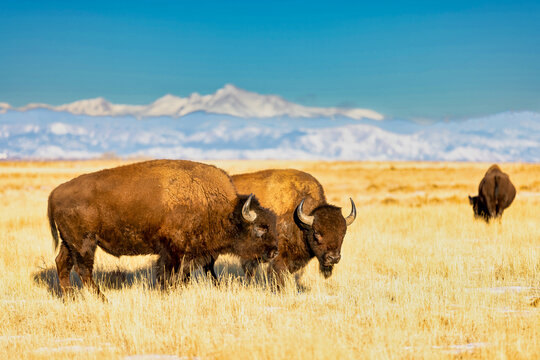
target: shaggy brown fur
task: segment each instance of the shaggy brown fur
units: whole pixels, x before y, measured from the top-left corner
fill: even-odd
[[[478,195],[473,197],[469,196],[470,205],[472,205],[475,217],[484,219],[487,223],[492,218],[499,218],[502,216],[504,209],[508,208],[514,199],[516,194],[515,188],[510,180],[508,175],[502,172],[498,165],[492,165],[488,170],[479,185],[478,191]]]
[[[185,274],[183,264],[191,261],[195,264],[204,265],[212,258],[224,253],[236,254],[246,261],[258,259],[268,260],[277,254],[276,217],[273,212],[260,206],[256,198],[251,201],[251,209],[257,216],[253,222],[246,221],[242,215],[242,208],[248,196],[238,196],[230,178],[224,171],[215,167],[190,161],[154,160],[105,170],[80,176],[55,188],[49,196],[48,214],[55,247],[59,244],[58,232],[61,238],[60,250],[56,260],[60,284],[63,290],[70,288],[69,275],[73,265],[85,284],[100,292],[92,278],[94,255],[97,246],[114,256],[152,254],[158,254],[157,277],[162,286],[171,273]]]
[[[287,272],[294,273],[305,267],[312,258],[316,257],[319,261],[321,273],[327,278],[332,274],[333,266],[338,263],[341,257],[340,251],[347,226],[340,208],[327,204],[322,186],[313,176],[304,172],[292,169],[285,170],[268,170],[231,176],[239,193],[245,193],[256,192],[262,205],[267,207],[276,213],[279,244],[279,255],[270,262],[269,273],[278,275]],[[314,223],[310,226],[301,222],[296,215],[296,209],[304,198],[303,213],[314,216]],[[258,263],[251,261],[244,261],[243,266],[246,274],[252,274]],[[216,277],[213,267],[215,258],[204,268]]]

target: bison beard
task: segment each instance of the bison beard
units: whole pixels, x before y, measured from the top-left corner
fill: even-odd
[[[319,263],[319,269],[321,273],[326,279],[330,277],[332,274],[333,269],[334,267],[333,265],[329,266],[326,266],[321,263]]]
[[[220,254],[232,253],[247,261],[258,259],[268,260],[277,254],[276,218],[273,212],[260,206],[255,197],[238,195],[230,177],[222,170],[216,167],[189,161],[155,160],[118,167],[80,176],[54,189],[49,196],[48,211],[49,221],[55,246],[61,240],[59,253],[56,260],[60,284],[64,292],[70,288],[69,272],[74,267],[84,284],[91,287],[99,294],[99,290],[92,277],[94,255],[98,246],[113,256],[153,254],[159,255],[156,271],[162,287],[172,273],[185,275],[184,264],[201,264]]]

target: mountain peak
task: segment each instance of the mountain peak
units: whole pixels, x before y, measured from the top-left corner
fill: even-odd
[[[265,96],[259,94],[247,91],[248,90],[241,89],[232,84],[227,84],[225,85],[219,89],[213,94],[211,96],[218,98],[220,97],[233,96],[237,97],[248,96]]]
[[[153,103],[164,102],[176,101],[181,98],[175,95],[168,93],[163,96],[155,100]]]
[[[233,84],[229,83],[225,84],[222,88],[217,91],[233,92],[236,92],[241,90]]]
[[[97,98],[84,99],[75,101],[71,103],[60,105],[60,107],[67,107],[65,108],[76,106],[82,106],[86,105],[93,106],[106,106],[112,104],[103,97],[95,97]]]
[[[77,101],[57,107],[56,110],[62,111],[66,111],[75,114],[82,114],[95,116],[106,115],[110,112],[112,104],[102,97],[95,98],[87,99]]]
[[[229,82],[212,94],[202,95],[194,92],[190,96],[183,98],[171,94],[167,94],[148,105],[131,105],[113,104],[102,97],[76,101],[71,103],[54,107],[46,104],[30,104],[16,110],[25,111],[37,108],[44,108],[57,111],[66,111],[74,114],[96,116],[118,116],[130,115],[139,118],[160,116],[181,117],[193,112],[203,112],[228,115],[243,118],[270,118],[279,117],[302,118],[313,118],[320,117],[331,118],[337,116],[341,116],[359,120],[365,118],[377,120],[382,120],[384,116],[372,110],[364,109],[318,108],[305,106],[290,102],[276,95],[265,95],[241,89]]]
[[[10,108],[11,110],[11,108],[10,104],[4,102],[0,102],[0,114],[6,113]]]

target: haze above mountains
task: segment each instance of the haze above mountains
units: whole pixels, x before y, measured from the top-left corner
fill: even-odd
[[[129,105],[113,104],[102,98],[83,100],[63,105],[31,104],[15,109],[4,103],[0,103],[0,159],[85,159],[114,154],[123,157],[156,157],[198,159],[309,159],[344,160],[520,161],[540,162],[540,114],[532,112],[508,112],[462,121],[439,122],[423,125],[408,121],[385,119],[383,115],[368,109],[355,109],[308,107],[289,102],[277,95],[262,95],[227,85],[213,94],[207,95],[193,94],[185,98],[167,95],[148,105]]]

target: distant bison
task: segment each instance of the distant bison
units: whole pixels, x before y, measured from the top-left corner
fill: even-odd
[[[487,223],[492,218],[498,218],[502,216],[504,209],[510,206],[516,195],[516,191],[507,174],[503,173],[497,165],[492,165],[488,170],[479,185],[478,191],[478,195],[473,197],[469,196],[470,205],[472,205],[475,217],[484,219]]]
[[[352,211],[348,217],[344,218],[341,212],[341,208],[327,204],[322,186],[313,176],[304,172],[292,169],[285,170],[267,170],[231,176],[239,193],[245,193],[256,192],[262,205],[267,207],[275,212],[277,216],[277,228],[279,243],[278,256],[270,262],[270,274],[277,274],[279,281],[283,272],[293,273],[305,267],[312,258],[317,257],[321,273],[327,278],[331,275],[334,265],[340,261],[342,243],[348,226],[356,219],[356,208],[351,198]],[[242,265],[246,274],[252,274],[258,264],[253,261],[244,261]],[[215,277],[214,266],[215,257],[205,268]]]
[[[157,264],[157,279],[163,285],[172,272],[185,274],[184,261],[202,265],[206,264],[210,258],[226,253],[236,254],[245,261],[258,260],[268,261],[277,255],[276,217],[273,212],[260,206],[256,198],[252,196],[239,196],[230,178],[224,171],[213,166],[189,161],[155,160],[118,167],[80,176],[59,186],[50,193],[48,205],[48,215],[55,247],[61,238],[60,250],[55,262],[63,292],[70,287],[69,274],[74,265],[84,284],[100,292],[92,277],[94,256],[97,246],[114,256],[152,254],[160,255]]]

